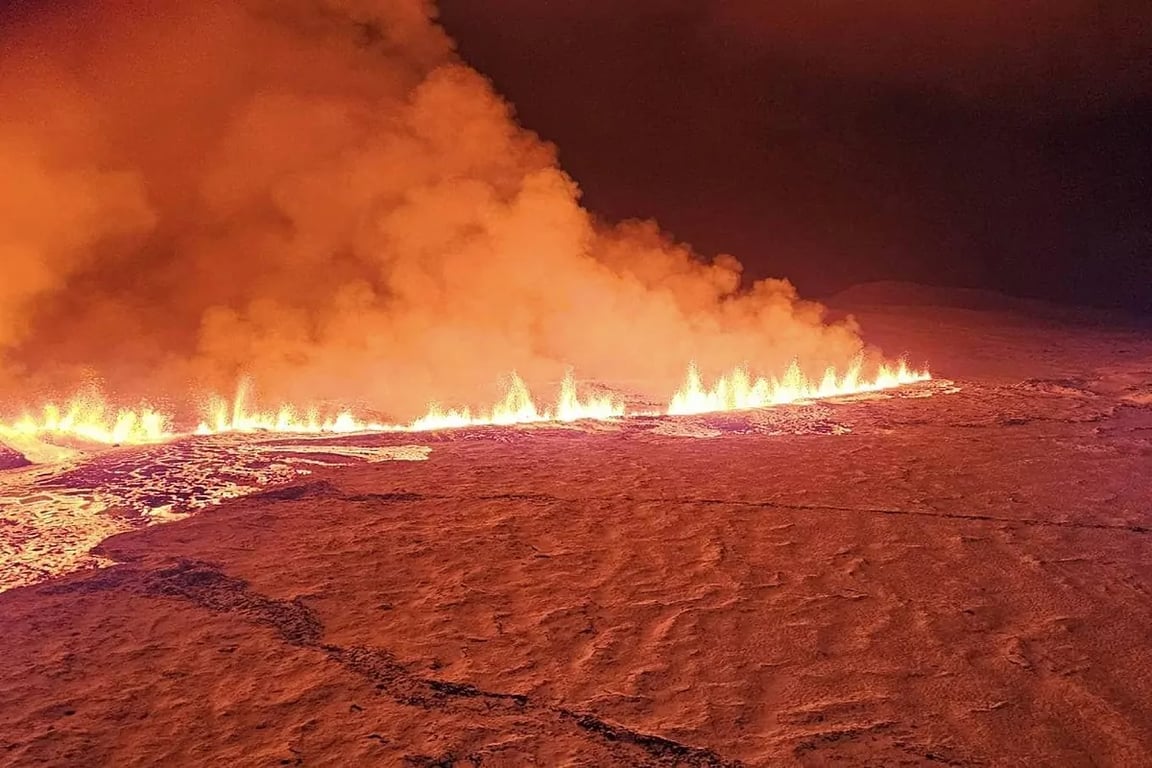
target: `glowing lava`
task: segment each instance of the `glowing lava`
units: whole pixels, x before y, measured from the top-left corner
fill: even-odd
[[[344,410],[328,415],[323,415],[315,408],[302,411],[290,405],[283,405],[275,411],[250,410],[250,383],[242,380],[232,401],[218,396],[211,397],[207,409],[207,417],[197,427],[195,435],[265,432],[292,434],[343,434],[388,431],[396,431],[399,427],[360,421],[350,411]]]
[[[444,409],[433,403],[425,415],[406,425],[364,421],[345,409],[328,413],[286,405],[269,412],[253,407],[250,386],[242,381],[233,398],[212,397],[194,434],[213,435],[236,433],[335,434],[412,431],[417,432],[476,426],[615,419],[629,415],[622,401],[611,396],[580,396],[572,372],[568,372],[552,407],[539,407],[522,378],[512,373],[504,397],[489,409],[475,412],[468,409]],[[671,416],[760,408],[794,402],[884,390],[931,379],[927,370],[911,370],[903,361],[894,366],[881,365],[873,377],[864,378],[861,362],[854,363],[842,376],[830,367],[819,381],[807,379],[795,361],[780,378],[754,378],[745,368],[737,368],[707,388],[695,365],[689,367],[685,382],[665,410]],[[75,397],[62,406],[46,405],[36,413],[27,412],[12,422],[0,422],[0,438],[23,442],[64,437],[111,445],[157,443],[190,434],[172,430],[173,418],[147,405],[134,409],[114,409],[102,395],[89,393]]]
[[[88,392],[74,397],[61,406],[49,403],[36,412],[26,412],[13,422],[0,422],[0,437],[35,439],[51,436],[71,437],[102,444],[143,444],[164,442],[174,436],[169,430],[170,418],[147,405],[134,409],[118,409],[110,406],[104,397],[97,393]]]
[[[525,383],[516,373],[511,374],[508,389],[503,400],[489,411],[474,414],[467,409],[455,410],[443,410],[436,404],[431,405],[428,413],[408,426],[409,431],[423,431],[485,425],[506,425],[545,422],[571,422],[585,419],[605,420],[626,415],[624,404],[608,396],[579,399],[572,373],[568,372],[561,384],[561,389],[554,408],[541,411],[535,403]]]
[[[931,376],[927,370],[912,370],[902,360],[894,367],[882,364],[874,376],[866,379],[862,377],[862,364],[856,361],[841,377],[834,368],[828,368],[820,381],[808,379],[794,360],[781,378],[752,377],[745,368],[738,368],[717,380],[710,388],[706,387],[695,365],[690,366],[685,383],[673,397],[666,412],[671,415],[686,415],[760,408],[808,400],[878,391],[930,380]]]

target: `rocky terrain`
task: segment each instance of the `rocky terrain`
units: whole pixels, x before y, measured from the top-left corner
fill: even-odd
[[[753,412],[555,428],[467,430],[449,433],[300,440],[220,439],[112,452],[62,468],[15,468],[3,476],[5,552],[29,552],[13,542],[43,517],[74,533],[71,561],[45,565],[26,555],[0,598],[0,765],[405,765],[412,766],[1145,765],[1152,750],[1152,481],[1152,332],[1117,321],[982,301],[915,302],[891,288],[850,296],[870,342],[930,363],[939,380],[892,394]]]

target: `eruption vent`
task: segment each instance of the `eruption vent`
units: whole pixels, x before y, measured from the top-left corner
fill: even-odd
[[[600,223],[580,207],[577,185],[559,168],[553,148],[516,124],[511,110],[486,79],[462,63],[424,0],[213,0],[197,2],[90,1],[5,19],[0,57],[0,259],[0,402],[29,402],[97,378],[117,402],[169,402],[178,415],[195,410],[209,392],[230,392],[245,378],[270,402],[342,404],[330,415],[292,406],[265,416],[243,398],[210,410],[204,430],[275,428],[311,430],[614,416],[620,404],[578,393],[569,379],[552,408],[536,408],[527,385],[562,380],[566,370],[664,403],[692,359],[704,375],[718,375],[738,364],[791,379],[790,364],[817,381],[830,365],[846,371],[864,351],[853,322],[825,323],[821,306],[800,300],[789,282],[768,279],[741,289],[741,264],[727,255],[704,261],[649,222]],[[23,428],[104,430],[106,440],[161,439],[170,427],[152,408],[117,410],[90,402],[55,410],[35,407]],[[491,387],[511,370],[520,374],[503,403]],[[360,422],[351,406],[382,417]],[[430,402],[451,403],[454,410],[427,410]]]

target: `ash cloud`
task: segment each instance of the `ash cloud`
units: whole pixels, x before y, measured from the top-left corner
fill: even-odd
[[[853,323],[827,324],[820,306],[800,300],[786,281],[768,279],[741,290],[740,263],[726,255],[705,262],[647,222],[599,223],[580,206],[578,186],[559,167],[554,149],[524,129],[484,77],[460,62],[428,3],[411,0],[237,0],[189,3],[118,0],[26,14],[5,26],[0,57],[0,260],[0,391],[10,393],[97,376],[114,392],[179,399],[190,390],[226,389],[245,374],[270,398],[359,402],[408,418],[430,400],[469,403],[490,401],[500,376],[514,368],[531,382],[557,380],[569,364],[582,376],[665,396],[692,359],[714,372],[742,361],[776,371],[796,355],[814,370],[846,362],[862,348]]]

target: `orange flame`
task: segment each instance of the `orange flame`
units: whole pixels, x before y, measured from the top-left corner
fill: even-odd
[[[856,361],[841,377],[833,367],[829,367],[819,382],[806,377],[794,360],[781,379],[760,377],[753,379],[746,368],[741,367],[718,379],[711,388],[706,388],[695,364],[690,366],[685,383],[673,397],[666,412],[671,415],[684,415],[760,408],[801,401],[878,391],[929,380],[931,376],[927,370],[912,370],[903,359],[894,368],[882,363],[873,379],[862,379],[862,362]]]
[[[297,434],[318,434],[325,433],[342,434],[385,431],[392,431],[399,428],[386,425],[363,422],[357,419],[350,411],[342,410],[334,414],[324,415],[314,408],[303,411],[287,404],[274,411],[249,411],[250,383],[243,379],[238,386],[235,395],[231,401],[218,396],[212,397],[208,403],[206,417],[195,430],[196,435],[265,432]]]
[[[174,435],[169,430],[170,418],[147,405],[134,409],[115,409],[98,393],[88,392],[74,397],[62,406],[51,403],[44,405],[38,413],[26,412],[19,418],[9,423],[0,422],[0,437],[21,438],[36,438],[48,436],[67,436],[103,444],[143,444],[163,442]]]
[[[233,398],[212,397],[207,405],[204,418],[193,433],[199,435],[261,432],[295,434],[337,434],[404,431],[419,432],[475,426],[614,419],[628,415],[622,402],[611,396],[580,397],[571,371],[567,372],[553,407],[540,409],[523,380],[513,372],[503,398],[488,410],[444,409],[434,403],[423,416],[406,425],[378,423],[360,419],[347,409],[326,414],[316,409],[301,410],[288,404],[270,412],[253,409],[250,384],[242,380]],[[795,402],[889,389],[932,379],[927,370],[913,370],[903,360],[894,366],[881,365],[873,377],[864,378],[859,360],[842,375],[830,367],[819,381],[807,379],[795,361],[780,378],[753,378],[746,368],[737,368],[707,388],[695,364],[689,367],[686,380],[665,410],[670,416],[760,408]],[[74,397],[62,407],[49,403],[37,413],[26,413],[11,422],[0,421],[0,438],[34,440],[46,437],[70,437],[108,445],[157,443],[189,434],[173,431],[169,416],[147,405],[134,409],[114,409],[101,394],[89,393]]]
[[[542,422],[569,422],[586,419],[605,420],[626,415],[624,405],[610,396],[598,397],[593,396],[583,400],[579,398],[572,372],[568,371],[564,379],[554,409],[541,411],[536,405],[525,383],[515,372],[511,374],[507,392],[502,400],[489,411],[473,414],[467,409],[442,410],[436,403],[431,405],[428,413],[408,426],[409,431],[425,431],[483,425],[506,425]]]

